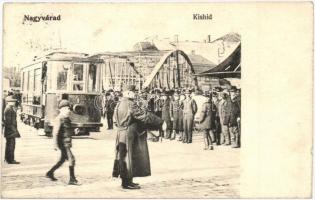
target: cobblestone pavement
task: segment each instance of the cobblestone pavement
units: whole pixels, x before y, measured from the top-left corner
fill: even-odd
[[[233,149],[228,146],[216,146],[214,151],[207,151],[203,150],[202,136],[195,133],[193,144],[185,144],[175,141],[163,140],[163,142],[149,142],[149,149],[151,161],[151,166],[152,176],[141,178],[135,178],[134,181],[140,183],[142,188],[139,190],[123,190],[120,186],[120,180],[111,178],[114,156],[114,147],[115,131],[108,131],[105,126],[100,133],[93,133],[89,136],[84,136],[74,139],[73,144],[73,152],[76,158],[76,172],[77,178],[81,184],[80,186],[68,186],[68,168],[66,163],[61,168],[57,170],[55,175],[59,180],[55,182],[50,181],[44,176],[47,170],[57,161],[60,152],[53,151],[53,144],[51,139],[44,136],[42,130],[37,130],[23,124],[19,124],[19,129],[23,138],[17,139],[16,152],[16,160],[22,163],[19,165],[8,165],[2,161],[2,168],[1,186],[2,198],[234,198],[239,198],[240,149]],[[2,157],[3,159],[5,141],[2,137]]]

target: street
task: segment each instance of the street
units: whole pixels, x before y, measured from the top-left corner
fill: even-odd
[[[18,126],[21,136],[16,143],[15,159],[22,163],[18,165],[9,165],[3,162],[5,141],[2,135],[2,173],[1,186],[2,198],[235,198],[239,198],[240,160],[240,149],[233,149],[229,146],[215,146],[213,151],[203,149],[202,135],[194,133],[193,144],[184,144],[177,141],[164,140],[160,142],[154,142],[148,141],[152,176],[141,178],[134,178],[134,182],[140,183],[141,190],[123,190],[120,186],[120,179],[111,177],[114,158],[115,130],[106,131],[106,123],[104,119],[101,132],[93,133],[89,136],[81,136],[74,139],[72,150],[76,159],[76,175],[81,185],[77,186],[68,186],[68,162],[56,171],[55,176],[59,181],[53,182],[46,178],[45,174],[56,162],[60,153],[53,150],[53,140],[43,135],[43,130],[37,130],[20,122]]]

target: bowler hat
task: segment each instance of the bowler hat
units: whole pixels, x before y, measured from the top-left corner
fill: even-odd
[[[222,88],[220,87],[215,87],[213,90],[213,91],[218,92],[222,92]]]
[[[70,107],[70,102],[68,100],[62,99],[59,104],[58,108],[60,109],[64,107]]]

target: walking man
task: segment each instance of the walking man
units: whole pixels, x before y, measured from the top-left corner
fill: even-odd
[[[54,177],[54,173],[67,159],[69,163],[69,175],[70,173],[69,185],[77,185],[78,183],[77,179],[76,179],[74,170],[75,162],[75,158],[71,151],[72,143],[73,128],[71,126],[71,121],[69,118],[70,112],[70,104],[68,100],[61,100],[58,107],[60,112],[58,116],[56,118],[53,127],[53,134],[54,148],[55,150],[59,149],[61,154],[58,162],[46,173],[46,177],[52,179],[50,180],[54,181],[58,180]]]
[[[7,104],[4,110],[3,122],[4,124],[4,136],[6,139],[5,157],[5,161],[9,164],[19,164],[19,162],[15,161],[14,154],[16,141],[15,140],[16,138],[20,138],[20,136],[19,132],[17,128],[17,122],[16,117],[17,117],[15,105],[17,101],[17,100],[12,97],[14,96],[7,96],[5,100],[6,104]]]

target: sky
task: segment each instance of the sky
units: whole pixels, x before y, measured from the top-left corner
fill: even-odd
[[[148,37],[169,38],[173,38],[175,34],[179,34],[179,40],[183,40],[203,41],[210,33],[212,40],[231,32],[239,32],[240,29],[237,17],[230,13],[234,7],[230,5],[227,9],[223,4],[172,4],[168,3],[162,4],[144,3],[140,4],[88,3],[74,3],[70,4],[52,3],[41,3],[23,4],[13,3],[4,5],[4,15],[3,66],[8,67],[19,66],[21,67],[30,63],[33,57],[43,54],[44,49],[61,47],[69,51],[89,53],[96,53],[108,51],[114,52],[132,50],[133,45],[137,42],[142,41]],[[24,21],[24,15],[35,16],[47,16],[45,15],[62,16],[60,21],[46,21],[34,22]],[[193,20],[193,14],[212,14],[213,20]]]

